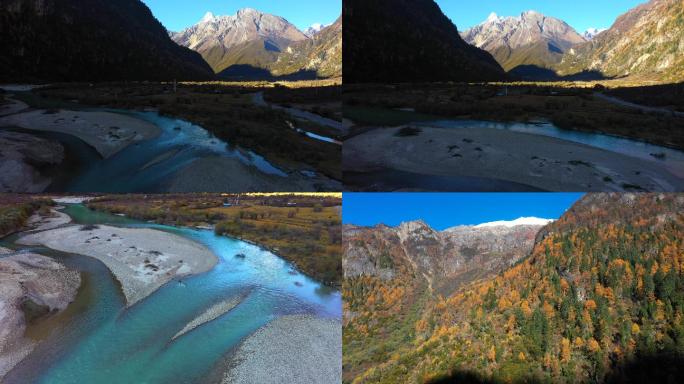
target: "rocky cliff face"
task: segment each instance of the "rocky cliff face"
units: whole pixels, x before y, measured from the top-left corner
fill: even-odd
[[[433,229],[421,221],[402,223],[396,227],[378,226],[371,228],[346,226],[343,231],[343,267],[346,278],[365,275],[378,277],[388,280],[394,278],[397,274],[409,272],[417,277],[425,279],[429,287],[437,293],[447,295],[463,284],[495,274],[512,265],[529,254],[533,247],[536,234],[542,226],[538,225],[501,226],[483,227],[464,226],[456,227],[440,232]]]
[[[573,46],[585,42],[585,38],[578,34],[573,28],[563,21],[534,11],[527,11],[516,17],[500,17],[493,13],[482,23],[466,31],[461,34],[465,41],[479,48],[485,49],[492,54],[505,70],[509,71],[521,65],[534,65],[543,68],[548,68],[561,60],[563,53]]]
[[[618,18],[610,29],[598,35],[591,41],[570,49],[565,55],[557,68],[560,75],[569,75],[586,70],[600,71],[605,76],[616,77],[637,75],[638,76],[650,77],[663,82],[678,82],[684,80],[684,3],[680,0],[652,0],[631,10]]]
[[[3,53],[0,59],[0,81],[7,82],[133,80],[170,80],[175,79],[199,80],[212,78],[211,70],[198,54],[176,44],[169,38],[165,29],[140,0],[7,0],[0,3],[0,49]]]
[[[64,146],[56,141],[45,139],[29,134],[2,130],[0,134],[0,193],[34,193],[41,192],[50,185],[52,180],[47,174],[62,164],[65,154]]]
[[[463,41],[454,25],[442,12],[434,0],[348,0],[343,2],[344,34],[345,44],[343,48],[344,66],[344,81],[348,83],[391,82],[446,81],[476,81],[499,80],[505,77],[502,69],[490,54]]]
[[[258,68],[266,68],[277,59],[279,53],[295,42],[310,40],[307,36],[282,17],[264,13],[249,7],[238,11],[235,15],[225,16],[215,16],[209,12],[198,24],[177,33],[171,33],[172,39],[178,44],[199,52],[217,73],[233,65],[248,65]]]

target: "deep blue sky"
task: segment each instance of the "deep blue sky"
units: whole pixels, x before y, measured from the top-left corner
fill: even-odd
[[[381,223],[394,227],[402,222],[421,219],[437,230],[441,230],[458,225],[468,225],[501,220],[512,220],[522,217],[536,217],[550,219],[557,219],[575,202],[584,194],[580,193],[343,193],[343,223],[365,226],[372,226]]]
[[[341,14],[342,0],[189,0],[143,0],[155,16],[168,30],[179,31],[195,24],[209,11],[217,15],[233,15],[239,9],[248,7],[283,17],[295,25],[301,30],[305,29],[315,23],[329,24],[335,21]]]
[[[549,16],[564,20],[581,34],[590,27],[603,28],[609,28],[617,17],[637,5],[647,2],[647,0],[571,0],[565,1],[551,0],[436,0],[444,12],[458,27],[459,31],[463,31],[484,21],[492,11],[501,16],[517,16],[522,12],[528,10],[534,10]]]

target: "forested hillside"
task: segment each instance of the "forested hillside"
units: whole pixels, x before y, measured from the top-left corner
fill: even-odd
[[[475,283],[446,298],[426,294],[415,300],[406,300],[418,288],[399,281],[379,287],[377,282],[365,277],[360,281],[345,281],[345,382],[447,382],[459,378],[474,381],[607,382],[678,382],[681,376],[684,345],[684,196],[673,194],[589,194],[582,199],[557,221],[541,229],[530,256],[494,278]],[[381,337],[382,317],[388,313],[400,314],[394,327],[404,326],[404,337],[400,340]],[[355,350],[361,344],[367,346],[370,356],[385,356],[365,362],[361,371],[356,371],[358,355],[347,355],[348,349]],[[378,297],[382,298],[384,306],[378,307]],[[382,295],[372,294],[379,288]]]

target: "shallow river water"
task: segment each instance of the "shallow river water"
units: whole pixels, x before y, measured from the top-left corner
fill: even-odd
[[[7,383],[190,383],[202,381],[242,339],[278,316],[293,314],[307,314],[318,317],[341,319],[341,294],[296,271],[290,263],[259,247],[239,240],[215,235],[212,231],[168,226],[139,222],[120,217],[91,211],[81,205],[70,205],[65,210],[76,222],[152,228],[170,232],[204,244],[220,258],[218,264],[209,272],[168,283],[150,296],[129,309],[125,309],[124,300],[117,283],[109,272],[99,261],[83,256],[70,255],[42,249],[47,254],[61,260],[72,259],[69,265],[77,267],[87,279],[88,305],[60,329],[53,332],[32,355],[15,368],[6,378]],[[172,341],[172,337],[188,323],[215,303],[236,296],[244,297],[243,301],[230,312]],[[244,254],[244,259],[235,255]]]
[[[161,131],[159,137],[134,143],[109,158],[94,162],[67,184],[63,190],[74,192],[147,192],[160,191],[175,173],[195,160],[203,157],[214,156],[231,158],[253,167],[266,174],[288,177],[286,173],[273,165],[261,156],[252,152],[232,147],[227,143],[213,136],[206,129],[183,120],[161,116],[158,112],[140,112],[109,109],[103,111],[127,115],[147,121],[159,127]]]

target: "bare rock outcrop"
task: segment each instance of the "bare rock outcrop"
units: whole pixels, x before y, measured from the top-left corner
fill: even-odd
[[[0,248],[0,254],[9,255],[0,259],[0,379],[27,355],[31,352],[36,343],[24,337],[27,324],[36,319],[65,309],[75,298],[81,283],[80,273],[70,269],[48,257],[31,253],[20,253],[14,254],[11,250]]]

